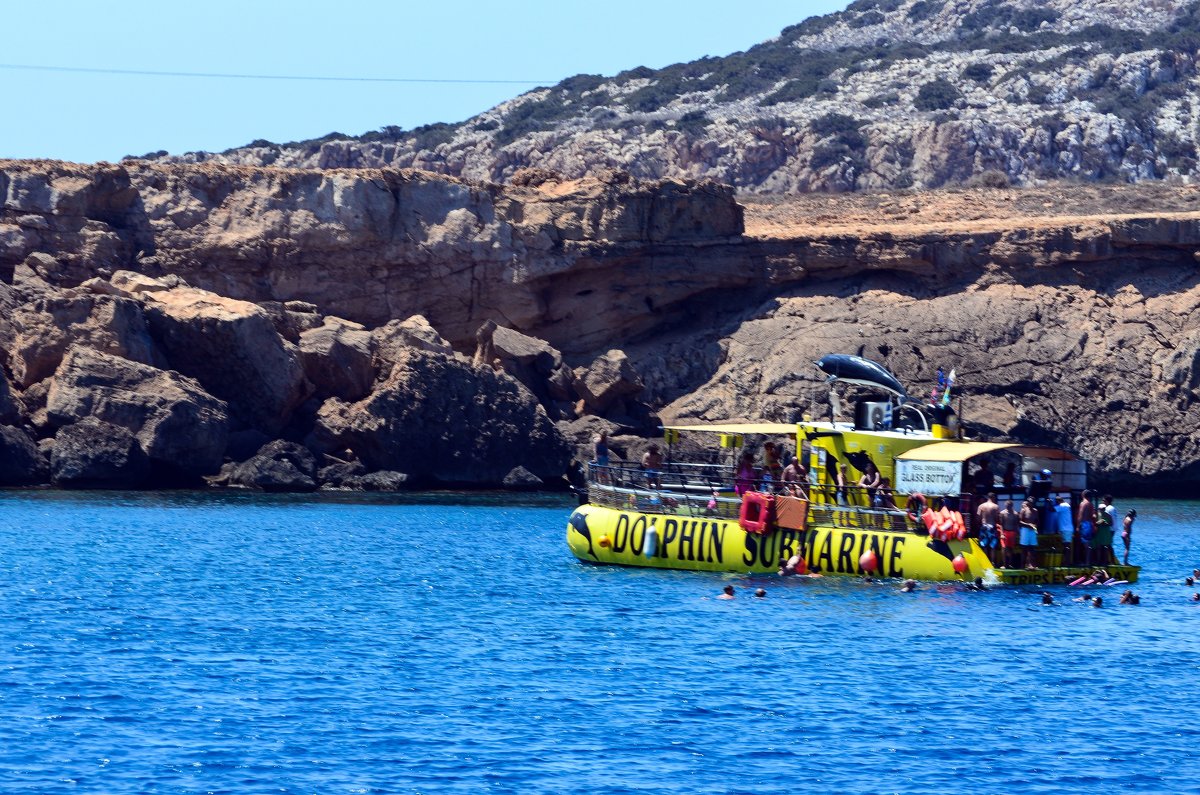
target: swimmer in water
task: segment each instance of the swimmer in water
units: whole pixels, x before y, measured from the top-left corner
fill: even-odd
[[[730,600],[735,598],[734,587],[731,585],[725,585],[723,591],[723,593],[716,598],[726,600]]]
[[[1122,595],[1119,601],[1119,604],[1132,604],[1134,595],[1132,591],[1127,589]]]
[[[908,593],[912,592],[916,589],[917,585],[916,581],[911,579],[907,579],[903,584],[899,590],[903,593]]]
[[[758,588],[754,594],[756,598],[765,598],[767,594],[766,590],[763,588]]]
[[[1042,605],[1051,605],[1054,603],[1052,595],[1048,592],[1043,592],[1042,597]]]
[[[1193,602],[1200,602],[1200,593],[1194,593],[1192,599]]]
[[[1097,608],[1102,607],[1103,603],[1102,597],[1098,596],[1092,600],[1092,606]]]

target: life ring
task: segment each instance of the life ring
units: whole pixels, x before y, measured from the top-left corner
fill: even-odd
[[[766,533],[769,528],[770,511],[774,500],[773,495],[767,495],[752,491],[748,491],[741,495],[743,499],[739,514],[739,524],[747,532],[761,535]]]

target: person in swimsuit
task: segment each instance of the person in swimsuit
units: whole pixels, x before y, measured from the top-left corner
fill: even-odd
[[[593,462],[599,468],[596,479],[598,482],[605,483],[609,482],[609,474],[607,469],[610,465],[610,461],[608,443],[608,436],[606,431],[602,430],[593,438],[594,451]]]
[[[1061,537],[1063,550],[1061,565],[1070,566],[1075,563],[1074,547],[1075,526],[1070,505],[1066,497],[1060,496],[1052,513],[1053,525]]]
[[[1025,569],[1035,569],[1034,554],[1039,544],[1038,531],[1039,513],[1035,507],[1032,499],[1025,499],[1018,517],[1020,529],[1020,543]]]
[[[663,463],[663,457],[656,444],[651,444],[648,449],[642,457],[641,466],[644,471],[648,488],[662,489],[661,474],[661,470]]]
[[[1076,515],[1076,530],[1082,549],[1085,565],[1092,565],[1092,543],[1095,533],[1096,511],[1091,499],[1095,495],[1090,491],[1084,490]]]
[[[793,496],[802,497],[807,497],[808,481],[807,473],[797,457],[793,456],[787,467],[782,472],[781,479],[785,492]]]
[[[996,500],[996,494],[989,491],[984,502],[979,505],[976,510],[976,516],[979,526],[978,539],[980,545],[988,556],[989,560],[996,561],[996,556],[999,545],[999,537],[997,531],[1000,510]]]
[[[744,493],[753,489],[757,478],[757,474],[754,464],[754,458],[753,453],[747,451],[742,454],[735,476],[735,491],[738,496],[742,496]]]
[[[774,442],[767,441],[764,445],[764,451],[763,455],[765,472],[770,474],[773,481],[779,482],[784,468],[781,462],[781,454]]]
[[[1015,511],[1013,501],[1010,499],[1005,501],[1005,508],[999,513],[999,521],[1001,536],[1001,544],[1004,554],[1006,568],[1016,568],[1019,564],[1020,526],[1019,514]]]
[[[1130,549],[1133,525],[1137,515],[1136,510],[1132,509],[1125,516],[1123,524],[1123,530],[1121,536],[1125,550],[1123,561],[1124,565],[1128,565],[1128,561]]]

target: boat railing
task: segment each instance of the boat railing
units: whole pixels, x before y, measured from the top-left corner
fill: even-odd
[[[911,521],[904,506],[897,505],[890,490],[872,489],[856,485],[839,488],[831,484],[783,483],[773,480],[742,483],[735,481],[730,466],[668,462],[658,470],[650,470],[630,461],[610,465],[588,464],[588,501],[593,504],[645,513],[660,513],[695,517],[738,519],[742,502],[741,491],[753,489],[808,498],[810,523],[842,528],[925,534],[924,524]],[[961,494],[963,522],[970,533],[973,518],[970,508],[972,495]]]

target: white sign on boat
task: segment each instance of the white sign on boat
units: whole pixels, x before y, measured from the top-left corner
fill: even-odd
[[[896,475],[894,489],[897,493],[909,494],[916,492],[939,495],[952,493],[957,494],[961,492],[961,484],[962,462],[952,462],[911,460],[897,459],[896,464]]]

